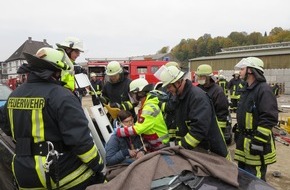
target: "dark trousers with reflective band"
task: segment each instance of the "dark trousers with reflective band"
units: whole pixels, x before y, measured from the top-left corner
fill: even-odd
[[[103,174],[102,173],[98,173],[96,174],[91,176],[90,178],[74,187],[70,188],[70,190],[82,190],[86,189],[86,187],[97,184],[100,184],[105,182],[105,178]]]
[[[246,164],[242,162],[238,162],[238,167],[248,172],[265,181],[266,181],[266,175],[267,169],[267,165],[255,166]]]
[[[230,110],[235,112],[237,110],[239,99],[231,99],[231,103],[232,103],[230,107]]]

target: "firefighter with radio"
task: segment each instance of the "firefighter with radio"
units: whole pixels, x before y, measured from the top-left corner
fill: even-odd
[[[62,71],[62,81],[66,82],[66,84],[64,86],[74,92],[80,100],[81,103],[82,97],[83,96],[85,96],[87,92],[85,88],[80,88],[77,86],[75,86],[75,83],[74,74],[77,74],[82,73],[87,74],[87,71],[80,66],[79,64],[75,63],[76,59],[79,57],[81,52],[84,52],[83,46],[83,42],[77,38],[73,37],[67,37],[62,43],[58,43],[56,44],[58,48],[60,48],[64,49],[64,50],[72,62],[74,66],[74,71],[73,73],[65,71]]]
[[[185,73],[173,65],[168,67],[161,67],[162,70],[159,70],[156,72],[161,74],[157,77],[163,82],[163,87],[166,87],[169,92],[178,99],[178,103],[175,108],[175,120],[177,128],[176,135],[176,139],[175,143],[182,146],[187,149],[193,149],[197,147],[213,152],[221,156],[226,157],[228,156],[228,152],[226,144],[223,138],[221,130],[219,129],[214,111],[214,108],[209,98],[204,91],[197,87],[193,86],[191,81],[184,78]]]
[[[234,159],[238,161],[239,167],[266,181],[266,173],[268,165],[276,162],[276,151],[272,132],[272,128],[278,123],[278,110],[277,101],[270,87],[266,82],[264,75],[263,62],[261,59],[254,57],[250,57],[246,58],[243,58],[240,62],[236,64],[235,69],[239,69],[241,78],[247,83],[242,90],[240,101],[237,111],[237,126],[235,130],[235,138],[236,146]]]
[[[61,71],[65,70],[69,71],[73,65],[70,60],[62,49],[42,48],[37,51],[36,55],[23,53],[28,63],[21,66],[18,71],[19,74],[28,73],[27,82],[23,84],[13,91],[9,97],[5,107],[7,114],[7,123],[6,128],[16,143],[15,155],[12,162],[12,167],[19,189],[84,189],[89,185],[104,182],[104,177],[102,173],[103,163],[92,138],[88,126],[88,122],[78,99],[67,89],[62,86],[61,75]]]
[[[130,84],[130,94],[132,98],[136,103],[141,101],[141,106],[138,111],[137,122],[132,126],[127,126],[122,128],[118,128],[116,132],[118,137],[122,137],[136,135],[141,135],[146,145],[147,151],[155,151],[160,149],[166,146],[169,141],[169,137],[167,128],[164,120],[162,112],[159,106],[159,98],[149,92],[153,90],[153,85],[148,83],[146,79],[139,78],[134,80]]]
[[[229,81],[228,85],[228,89],[230,93],[230,102],[231,100],[230,108],[231,112],[233,112],[235,113],[237,109],[239,100],[240,98],[240,89],[244,88],[243,87],[243,82],[240,78],[240,75],[238,70],[235,70],[233,76],[232,74],[233,78]]]
[[[222,131],[224,136],[227,143],[228,145],[231,141],[231,123],[229,120],[230,116],[229,115],[229,105],[228,100],[224,93],[222,88],[217,84],[215,82],[215,78],[212,71],[212,67],[210,65],[206,64],[201,64],[203,65],[198,66],[196,73],[196,74],[198,78],[198,86],[206,92],[207,92],[213,103],[218,123],[218,125]]]
[[[131,81],[132,80],[124,76],[124,70],[121,64],[117,61],[112,61],[110,62],[109,62],[106,68],[105,75],[106,73],[107,80],[104,85],[102,91],[102,96],[100,99],[104,105],[109,105],[109,110],[111,108],[110,107],[115,108],[119,108],[125,110],[127,110],[131,112],[134,118],[136,118],[136,114],[134,110],[135,105],[132,104],[129,97],[129,86]]]

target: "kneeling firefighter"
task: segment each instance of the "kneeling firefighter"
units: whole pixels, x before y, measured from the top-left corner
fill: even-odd
[[[19,74],[28,73],[27,83],[25,83],[12,92],[5,106],[7,114],[7,123],[6,128],[10,129],[11,135],[16,143],[16,149],[12,165],[13,172],[20,189],[84,189],[89,185],[104,182],[104,177],[101,172],[103,168],[103,163],[91,136],[88,126],[88,122],[77,97],[73,95],[70,91],[62,86],[60,79],[62,70],[69,70],[73,65],[70,60],[62,49],[42,48],[34,55],[23,53],[28,63],[21,66],[18,71]]]

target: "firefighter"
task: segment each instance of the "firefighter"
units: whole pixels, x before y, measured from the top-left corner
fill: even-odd
[[[93,72],[89,74],[91,75],[90,76],[91,80],[90,79],[91,84],[94,89],[94,90],[93,92],[91,88],[90,91],[91,89],[90,94],[92,95],[92,99],[93,105],[98,105],[99,103],[99,101],[96,96],[100,97],[101,95],[102,90],[103,86],[103,82],[99,79],[97,78],[97,74]],[[95,94],[94,92],[95,90]]]
[[[16,88],[20,86],[22,83],[18,77],[16,78],[16,82],[15,86]]]
[[[170,141],[174,141],[174,140],[176,136],[176,130],[175,117],[175,113],[174,113],[176,105],[178,101],[175,95],[174,97],[170,92],[167,91],[166,87],[162,87],[162,82],[160,82],[161,86],[160,89],[165,92],[167,93],[168,97],[166,101],[161,101],[159,104],[159,105],[161,109],[164,114],[165,121],[167,126],[170,139]],[[176,68],[181,69],[179,65],[180,65],[179,63],[171,61],[172,62],[168,62],[163,66],[167,67],[172,66],[178,67]],[[157,78],[159,77],[158,75]],[[160,81],[160,78],[159,79]]]
[[[273,94],[277,97],[279,97],[280,85],[279,87],[278,83],[276,83],[272,85],[271,86]]]
[[[105,72],[108,78],[108,80],[104,85],[102,91],[102,96],[101,100],[104,104],[108,104],[112,107],[116,107],[125,110],[129,110],[132,114],[134,118],[136,118],[136,114],[134,110],[134,105],[130,102],[129,93],[129,86],[131,81],[132,80],[124,76],[124,70],[121,64],[117,61],[112,61],[108,63],[108,64]]]
[[[228,85],[228,89],[230,93],[230,102],[231,100],[230,108],[231,112],[233,112],[235,113],[237,109],[239,100],[240,98],[240,89],[244,88],[243,87],[243,83],[241,79],[240,80],[240,75],[238,70],[235,70],[233,76],[232,74],[233,78],[229,81]]]
[[[228,94],[228,88],[227,90],[228,85],[228,81],[226,79],[224,75],[219,75],[218,78],[217,84],[222,87],[223,91],[227,98]]]
[[[73,37],[67,37],[63,42],[59,44],[59,43],[56,44],[58,48],[63,48],[70,59],[74,66],[74,73],[69,72],[65,71],[62,72],[62,81],[66,82],[65,87],[73,91],[80,100],[81,103],[81,101],[83,96],[85,96],[87,91],[86,90],[85,88],[80,88],[77,86],[75,86],[76,82],[75,84],[74,74],[77,74],[82,73],[87,74],[87,71],[84,69],[79,65],[75,63],[76,59],[80,56],[80,53],[84,52],[83,47],[83,42],[77,38]]]
[[[147,80],[142,78],[134,79],[130,84],[130,93],[133,100],[141,103],[140,109],[138,111],[137,122],[133,126],[129,126],[122,128],[118,128],[116,132],[117,132],[117,136],[122,137],[134,135],[141,135],[144,140],[144,143],[147,143],[147,151],[155,151],[160,149],[166,146],[169,141],[169,137],[167,128],[164,120],[163,115],[158,105],[159,103],[158,98],[149,92],[154,89],[152,84],[148,84]]]
[[[176,144],[180,145],[187,149],[194,149],[195,147],[199,147],[225,157],[228,155],[227,147],[224,141],[221,130],[219,128],[216,119],[213,106],[209,98],[204,91],[197,87],[193,86],[190,80],[184,78],[185,73],[174,66],[168,66],[170,67],[159,68],[164,70],[160,72],[160,76],[158,77],[163,83],[163,87],[167,86],[167,90],[173,95],[177,97],[178,103],[175,108],[175,121],[177,126],[176,137]]]
[[[261,59],[254,57],[249,57],[241,60],[235,67],[235,69],[240,69],[240,75],[243,80],[247,82],[242,91],[240,102],[237,111],[237,127],[235,131],[235,142],[236,140],[235,158],[238,162],[239,167],[266,181],[266,177],[267,165],[276,162],[276,152],[273,138],[272,129],[278,122],[278,113],[277,100],[272,92],[271,87],[267,84],[264,76],[263,63]]]
[[[56,50],[48,47],[39,49],[35,55],[24,53],[26,59],[28,63],[23,65],[19,68],[18,73],[29,73],[27,81],[12,92],[6,104],[7,120],[8,124],[5,128],[10,129],[10,133],[16,143],[16,148],[15,155],[13,159],[12,167],[19,189],[85,189],[86,186],[97,183],[102,183],[104,179],[102,172],[103,166],[103,162],[99,154],[89,131],[87,119],[80,104],[78,99],[67,89],[60,85],[61,71],[70,69],[70,60],[62,49]]]
[[[206,64],[201,64],[203,65],[198,66],[196,73],[196,74],[198,78],[198,86],[206,92],[207,92],[213,103],[218,123],[218,125],[222,131],[224,136],[224,137],[226,137],[227,144],[230,138],[231,140],[231,126],[226,126],[230,124],[228,121],[229,115],[229,105],[228,100],[224,93],[222,88],[217,84],[215,82],[215,78],[213,75],[212,68],[210,65]]]

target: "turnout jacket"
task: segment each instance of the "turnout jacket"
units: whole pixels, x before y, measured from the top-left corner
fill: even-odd
[[[111,103],[116,103],[120,105],[118,107],[121,109],[130,111],[132,114],[135,121],[136,115],[133,104],[131,102],[129,96],[129,86],[132,80],[124,76],[124,72],[121,76],[120,81],[116,83],[112,83],[108,81],[104,84],[102,91],[102,96],[105,98],[106,102],[102,102],[106,104]]]
[[[209,87],[204,87],[203,85],[199,85],[197,86],[204,90],[208,94],[211,99],[213,103],[216,115],[219,122],[226,122],[229,114],[229,105],[228,100],[223,91],[222,87],[212,82]]]
[[[244,88],[243,87],[243,83],[241,79],[240,78],[236,79],[237,78],[233,78],[229,81],[228,86],[228,88],[230,92],[230,98],[233,99],[240,99],[240,89]]]
[[[215,112],[210,99],[206,93],[201,89],[197,87],[193,86],[190,80],[186,79],[186,83],[183,90],[182,95],[178,96],[179,102],[175,110],[175,116],[177,127],[177,137],[181,138],[181,145],[188,149],[192,149],[198,147],[211,151],[224,157],[226,157],[228,153],[227,148],[220,129],[216,120]]]
[[[122,78],[119,82],[115,83],[110,83],[112,82],[107,81],[103,87],[102,91],[102,95],[110,102],[112,103],[116,103],[120,104],[125,101],[129,101],[130,100],[129,97],[128,92],[129,94],[129,85],[131,81],[132,80],[125,77],[122,74],[121,78]]]
[[[47,142],[49,141],[54,145],[54,149],[60,153],[57,161],[53,161],[49,173],[52,179],[52,188],[56,188],[56,181],[59,181],[59,187],[63,189],[69,189],[83,182],[96,173],[100,173],[103,168],[103,163],[91,136],[88,126],[88,122],[77,97],[70,91],[60,85],[48,82],[41,79],[32,73],[30,73],[27,82],[20,86],[12,92],[6,103],[8,119],[11,130],[12,136],[16,143],[16,153],[13,159],[12,167],[15,177],[20,188],[31,189],[47,189],[44,165],[48,157],[48,162],[52,158],[47,156]]]
[[[235,153],[235,160],[245,163],[249,165],[255,165],[270,164],[276,162],[276,153],[274,141],[272,131],[272,127],[278,123],[278,113],[277,100],[275,96],[274,96],[270,87],[266,82],[260,82],[256,81],[250,86],[246,85],[242,92],[241,98],[238,106],[237,113],[237,120],[238,126],[235,133],[236,148]],[[252,147],[257,147],[258,146],[262,148],[258,152]]]

